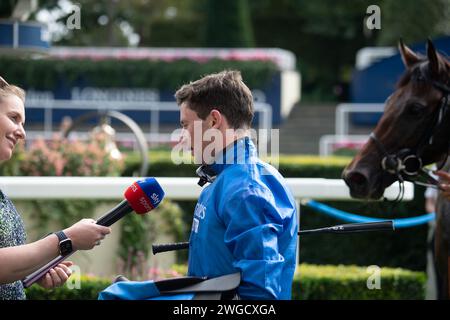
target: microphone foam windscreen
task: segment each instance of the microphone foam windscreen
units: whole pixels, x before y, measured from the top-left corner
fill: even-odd
[[[126,199],[135,212],[141,214],[146,213],[157,207],[162,200],[164,196],[164,192],[160,185],[155,178],[151,177],[143,180],[139,180],[135,182],[125,191],[124,195]]]

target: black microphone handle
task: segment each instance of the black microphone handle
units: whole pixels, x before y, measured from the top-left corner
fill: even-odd
[[[97,220],[96,224],[109,227],[110,226],[123,217],[129,213],[133,211],[127,200],[123,200],[123,201],[119,203],[119,204]]]

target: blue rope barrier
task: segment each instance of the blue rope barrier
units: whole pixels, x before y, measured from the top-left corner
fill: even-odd
[[[313,200],[309,200],[305,205],[317,211],[347,222],[362,223],[368,222],[393,221],[395,228],[405,228],[412,227],[427,223],[435,219],[435,213],[426,214],[419,216],[409,218],[391,219],[387,219],[373,218],[354,214],[342,211],[329,206],[322,203],[317,202]]]

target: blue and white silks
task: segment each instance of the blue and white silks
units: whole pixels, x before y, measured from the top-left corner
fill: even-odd
[[[208,171],[212,171],[217,175],[212,183],[204,187],[195,209],[190,239],[188,275],[214,277],[240,272],[242,280],[238,290],[239,296],[243,299],[290,299],[292,282],[296,264],[296,258],[298,219],[295,201],[283,178],[277,170],[258,158],[255,146],[249,138],[245,137],[236,141],[216,157],[216,162],[208,166]]]

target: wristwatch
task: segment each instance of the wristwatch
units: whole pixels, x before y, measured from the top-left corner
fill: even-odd
[[[65,233],[62,231],[57,231],[59,232],[55,232],[55,235],[58,237],[59,241],[59,246],[60,254],[63,256],[67,255],[73,252],[73,248],[71,239],[67,237]]]

